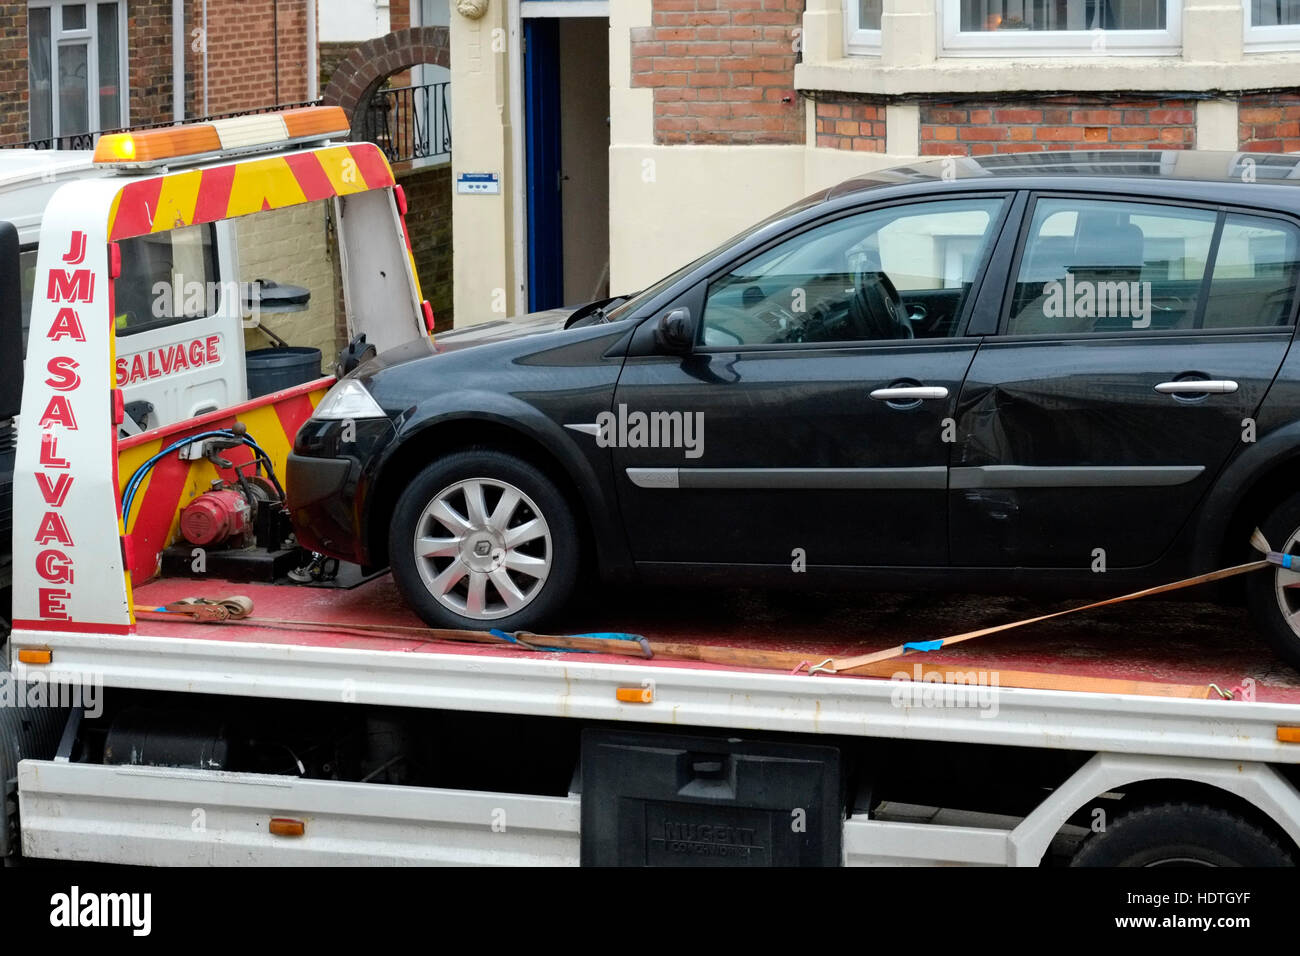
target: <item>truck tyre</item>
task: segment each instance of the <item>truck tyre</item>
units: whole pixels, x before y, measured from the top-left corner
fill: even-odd
[[[1300,670],[1300,571],[1291,571],[1278,568],[1267,568],[1248,574],[1246,584],[1247,598],[1252,618],[1260,634],[1279,657],[1294,668]],[[1281,553],[1300,555],[1300,492],[1278,504],[1259,526],[1273,549]]]
[[[1102,832],[1090,835],[1069,864],[1076,867],[1152,867],[1157,866],[1256,867],[1292,866],[1295,862],[1290,853],[1266,832],[1225,810],[1205,805],[1182,803],[1164,803],[1141,808],[1119,817]]]
[[[422,470],[400,495],[390,524],[389,557],[394,579],[405,600],[430,626],[466,629],[533,629],[564,605],[572,590],[578,571],[578,533],[571,509],[554,483],[540,470],[519,458],[491,449],[471,449],[444,457]]]

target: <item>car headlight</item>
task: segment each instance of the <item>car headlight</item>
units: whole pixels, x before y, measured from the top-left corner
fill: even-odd
[[[386,417],[384,412],[362,383],[354,379],[343,379],[336,383],[318,405],[311,418],[319,420],[334,420],[380,418]]]

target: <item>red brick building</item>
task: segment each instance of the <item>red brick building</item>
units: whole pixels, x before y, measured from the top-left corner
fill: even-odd
[[[1068,148],[1192,148],[1198,145],[1198,110],[1207,103],[1239,113],[1237,142],[1216,133],[1214,147],[1259,150],[1300,149],[1300,93],[1276,87],[1300,82],[1300,4],[1209,0],[1068,0],[1046,5],[1013,0],[650,0],[652,26],[630,27],[631,86],[654,92],[654,142],[666,145],[800,144],[846,151],[927,155],[977,155]],[[896,143],[887,142],[887,112],[901,111]]]
[[[315,96],[319,83],[307,71],[316,53],[307,38],[315,0],[206,0],[187,0],[22,0],[0,3],[0,145],[57,139],[70,146],[70,137],[129,125],[136,126],[303,101]]]

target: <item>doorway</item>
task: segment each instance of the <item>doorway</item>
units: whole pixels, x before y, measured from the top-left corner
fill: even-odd
[[[530,311],[584,303],[608,295],[609,225],[609,66],[607,17],[563,17],[542,16],[524,18],[524,101],[526,130],[528,282]]]

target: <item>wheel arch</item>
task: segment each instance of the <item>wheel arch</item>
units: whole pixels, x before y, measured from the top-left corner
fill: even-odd
[[[1167,800],[1197,800],[1236,813],[1273,833],[1300,861],[1300,791],[1268,764],[1226,762],[1193,758],[1150,757],[1143,755],[1100,753],[1078,770],[1016,827],[1011,834],[1012,865],[1038,866],[1049,850],[1052,841],[1074,815],[1085,810],[1103,794],[1120,789],[1141,797],[1140,805]]]
[[[1194,545],[1197,570],[1208,570],[1237,560],[1247,553],[1247,540],[1253,528],[1280,502],[1300,489],[1300,422],[1294,422],[1271,432],[1261,441],[1238,454],[1218,478],[1202,508]]]
[[[376,476],[367,495],[363,534],[370,562],[378,566],[387,563],[389,526],[396,503],[406,482],[441,455],[480,447],[511,454],[538,468],[554,482],[567,501],[578,525],[583,553],[596,557],[601,575],[611,577],[630,574],[631,565],[613,503],[609,501],[592,466],[582,458],[565,436],[543,435],[522,426],[521,419],[493,414],[436,417],[404,430],[397,443],[389,448],[376,466]]]

